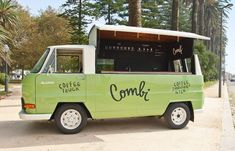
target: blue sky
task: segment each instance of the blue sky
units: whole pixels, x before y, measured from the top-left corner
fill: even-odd
[[[230,10],[229,18],[227,26],[228,27],[227,32],[228,40],[228,44],[226,48],[227,57],[226,58],[226,71],[235,74],[235,7],[234,5],[231,12]],[[25,7],[28,7],[32,15],[38,15],[39,11],[39,10],[43,10],[47,8],[49,5],[57,9],[66,1],[64,0],[17,0],[19,3]],[[235,0],[231,0],[231,1],[235,6]]]
[[[226,71],[230,72],[231,73],[235,74],[235,0],[232,0],[232,2],[234,6],[232,7],[232,11],[230,11],[229,18],[227,26],[228,28],[227,30],[228,44],[226,48],[226,52],[228,56],[226,58]]]
[[[39,10],[45,9],[49,6],[53,6],[52,7],[57,9],[66,1],[64,0],[17,0],[19,4],[20,4],[25,7],[28,7],[31,13],[31,14],[36,15],[40,14],[39,13]]]

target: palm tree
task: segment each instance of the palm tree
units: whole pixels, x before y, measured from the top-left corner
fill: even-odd
[[[16,8],[17,6],[12,3],[11,0],[0,0],[0,24],[3,28],[8,29],[13,27],[17,25],[18,18],[17,17]]]
[[[9,44],[11,40],[9,37],[10,37],[10,34],[9,29],[13,29],[17,24],[18,20],[16,10],[16,5],[15,5],[10,1],[12,0],[0,0],[0,48],[2,49],[4,44]],[[1,51],[0,56],[0,60],[4,60],[5,56]],[[8,64],[9,66],[9,62],[7,62]],[[7,57],[9,58],[9,55]]]
[[[194,33],[198,33],[198,25],[197,27],[198,23],[198,7],[199,5],[198,0],[193,0],[192,11],[192,32]]]
[[[129,0],[129,26],[135,26],[140,27],[141,25],[141,0]]]
[[[217,54],[217,52],[216,45],[212,45],[215,43],[220,43],[215,41],[218,41],[218,32],[220,19],[219,18],[218,2],[214,1],[208,1],[206,5],[205,14],[205,24],[206,36],[211,37],[211,41],[209,41],[206,43],[207,49],[208,49]]]
[[[172,21],[171,25],[171,29],[173,30],[177,30],[178,32],[179,28],[179,0],[173,0],[172,5],[172,16],[171,21]]]
[[[204,26],[205,22],[204,23],[205,18],[204,20],[205,12],[205,0],[198,0],[199,4],[198,2],[199,6],[198,11],[198,32],[200,35],[204,35],[204,31],[205,29],[204,28],[205,24]]]

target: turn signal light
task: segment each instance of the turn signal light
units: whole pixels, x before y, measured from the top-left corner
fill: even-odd
[[[24,104],[24,108],[27,109],[35,109],[36,107],[36,105],[34,104]]]

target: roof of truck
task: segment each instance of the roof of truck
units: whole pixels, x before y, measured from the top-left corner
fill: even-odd
[[[51,46],[48,48],[62,49],[82,49],[91,47],[95,47],[91,45],[53,45],[55,46]]]
[[[199,35],[194,33],[178,31],[168,30],[158,29],[148,28],[140,27],[136,27],[121,25],[94,25],[90,31],[89,35],[89,37],[92,32],[93,29],[97,29],[101,31],[112,31],[121,32],[138,33],[148,34],[157,35],[171,36],[178,37],[191,38],[195,39],[210,40],[210,38],[208,37]]]

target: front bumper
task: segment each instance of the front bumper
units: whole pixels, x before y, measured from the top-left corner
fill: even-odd
[[[24,120],[50,120],[50,119],[52,115],[53,114],[29,114],[27,113],[23,110],[22,109],[19,113],[19,117]]]

